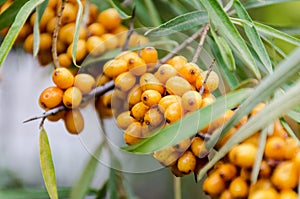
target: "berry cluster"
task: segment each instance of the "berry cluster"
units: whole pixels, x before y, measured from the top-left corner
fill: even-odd
[[[282,126],[279,120],[275,120],[272,134],[268,135],[265,145],[263,159],[260,164],[260,167],[257,182],[251,185],[251,178],[252,168],[256,159],[259,146],[260,132],[256,133],[231,149],[227,156],[217,163],[212,170],[208,173],[208,177],[203,181],[203,190],[212,197],[221,199],[242,198],[258,199],[267,198],[283,198],[295,199],[299,197],[296,190],[299,182],[300,166],[300,147],[296,139],[289,137],[286,131]],[[259,104],[252,112],[250,117],[256,114],[265,104]],[[234,129],[231,133],[227,134],[227,138],[220,142],[224,143],[226,139],[236,131]]]
[[[79,39],[77,45],[76,63],[81,63],[87,55],[98,56],[107,51],[122,46],[126,38],[127,27],[123,26],[121,23],[121,18],[118,13],[114,8],[110,8],[101,12],[98,10],[97,6],[94,5],[82,0],[83,7],[85,12],[88,12],[88,18],[86,21],[82,20],[79,33]],[[78,11],[78,6],[75,0],[68,0],[65,4],[61,19],[61,26],[59,30],[56,44],[56,48],[58,56],[59,67],[68,67],[72,65],[72,52],[75,27],[75,22]],[[58,14],[61,8],[61,1],[55,0],[49,0],[48,4],[44,11],[39,24],[40,36],[38,59],[41,65],[46,65],[52,62],[52,55],[51,51],[54,30],[58,22]],[[33,28],[35,21],[36,13],[32,13],[22,28],[17,38],[17,42],[22,43],[26,52],[33,53],[33,47],[34,39]],[[146,38],[135,33],[130,41],[129,45],[136,45],[135,41],[139,40],[140,44],[147,42]],[[2,12],[14,2],[10,0],[2,5],[0,12]],[[8,31],[8,27],[0,33],[4,34]]]

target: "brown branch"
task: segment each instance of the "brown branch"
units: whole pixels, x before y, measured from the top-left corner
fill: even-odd
[[[192,63],[196,63],[199,57],[204,44],[205,40],[206,37],[210,27],[209,24],[206,24],[203,29],[202,33],[201,34],[200,41],[195,54],[192,60]]]
[[[126,36],[126,39],[122,47],[122,51],[124,51],[128,50],[129,46],[129,42],[131,37],[133,33],[134,25],[135,17],[136,17],[135,15],[136,11],[136,7],[134,7],[132,13],[132,17],[130,21],[130,24],[129,29]]]
[[[86,102],[95,97],[102,95],[108,91],[114,88],[114,82],[112,79],[111,81],[101,86],[97,87],[90,92],[89,94],[84,96],[81,103],[82,104]],[[48,116],[57,114],[57,113],[68,109],[64,106],[62,105],[49,110],[44,112],[42,115],[27,119],[28,120],[23,121],[23,123],[25,123],[33,121],[39,119],[43,119],[40,126],[44,125],[43,124],[43,120]]]
[[[65,2],[66,4],[67,0],[62,0],[61,8],[57,16],[57,22],[55,28],[53,32],[52,41],[52,56],[54,67],[54,68],[58,68],[59,66],[59,64],[57,52],[57,47],[58,33],[61,26],[62,14],[65,7]]]
[[[183,49],[191,43],[197,38],[200,36],[203,30],[204,29],[201,29],[195,33],[190,37],[187,39],[181,44],[171,51],[171,52],[161,59],[160,60],[156,66],[157,69],[160,65],[161,65],[168,61],[171,58],[177,53]]]
[[[203,95],[205,86],[209,76],[212,70],[213,66],[215,62],[215,59],[213,59],[208,69],[208,71],[202,85],[201,86],[199,91],[200,95]]]

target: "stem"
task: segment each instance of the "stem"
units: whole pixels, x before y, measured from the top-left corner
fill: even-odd
[[[134,7],[132,13],[132,17],[130,21],[130,24],[129,29],[127,33],[125,42],[122,47],[122,51],[124,51],[128,50],[129,46],[129,44],[130,38],[133,33],[134,25],[135,17],[136,7]]]
[[[179,177],[173,176],[174,188],[174,199],[179,199],[183,198],[181,196],[181,178]]]
[[[199,91],[200,95],[203,95],[205,86],[209,76],[212,70],[213,66],[215,62],[215,60],[214,58],[211,64],[208,69],[208,71],[204,80],[203,85],[202,83],[201,87]]]
[[[199,57],[205,41],[206,36],[210,27],[209,24],[206,24],[204,27],[202,32],[201,35],[200,41],[195,54],[192,60],[192,63],[196,63]]]
[[[58,33],[61,25],[62,15],[63,11],[65,7],[65,4],[67,0],[62,0],[61,8],[58,14],[57,18],[58,20],[56,24],[55,28],[53,32],[52,41],[52,56],[54,67],[54,68],[58,68],[59,66],[59,64],[57,52],[57,45]]]

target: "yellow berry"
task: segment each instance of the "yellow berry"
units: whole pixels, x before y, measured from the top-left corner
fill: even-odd
[[[84,127],[84,121],[83,117],[81,113],[78,109],[71,109],[66,112],[64,116],[64,123],[66,128],[69,133],[73,134],[77,134],[81,133]]]
[[[182,101],[181,97],[180,97],[176,95],[167,95],[163,97],[162,97],[158,104],[158,109],[159,107],[160,112],[164,113],[165,111],[171,104],[176,103],[181,103]]]
[[[276,199],[278,198],[278,194],[276,190],[273,188],[270,188],[266,189],[260,189],[256,191],[249,195],[248,199],[264,199],[271,198],[269,199],[273,198]]]
[[[133,116],[136,120],[141,121],[144,119],[144,116],[149,109],[150,108],[143,103],[144,102],[140,102],[136,104],[132,107],[131,112],[131,116]]]
[[[174,76],[174,77],[169,78],[166,83],[166,89],[169,94],[174,94],[180,96],[181,96],[186,92],[192,90],[194,90],[192,86],[190,85],[188,81],[183,78],[178,76]]]
[[[106,51],[105,46],[103,42],[103,39],[101,37],[97,36],[92,36],[88,38],[86,42],[86,46],[87,50],[91,55],[96,56],[100,55],[101,54]]]
[[[181,71],[179,70],[187,63],[187,59],[185,57],[181,56],[174,56],[174,57],[167,61],[166,63],[172,65],[177,71]]]
[[[130,107],[134,106],[136,104],[141,101],[142,91],[141,87],[138,85],[137,85],[133,87],[128,94],[127,100]]]
[[[119,26],[121,22],[121,18],[118,13],[116,9],[112,8],[109,8],[109,9],[102,11],[98,16],[98,22],[102,24],[106,29],[111,30]]]
[[[155,90],[164,95],[165,89],[164,85],[152,74],[150,73],[144,73],[140,78],[140,84],[141,88],[143,91],[148,90]]]
[[[190,84],[194,84],[195,83],[198,76],[200,76],[200,74],[201,70],[197,64],[190,62],[186,63],[182,68],[180,68],[179,72],[182,77],[187,80]]]
[[[82,100],[82,94],[80,90],[76,87],[71,87],[67,89],[64,93],[63,97],[63,101],[64,105],[68,108],[75,108],[79,106]]]
[[[66,89],[72,86],[74,82],[74,77],[73,75],[68,69],[64,68],[58,68],[54,70],[52,74],[52,79],[55,84],[60,88],[62,89]]]
[[[219,84],[219,78],[216,72],[212,71],[209,74],[205,84],[205,90],[209,91],[210,92],[211,92],[218,88]],[[208,73],[208,71],[205,71],[201,73],[202,79],[205,80]],[[197,89],[199,89],[198,86]]]
[[[230,163],[223,163],[225,164],[221,164],[220,167],[218,167],[217,171],[221,177],[222,178],[226,181],[229,181],[235,178],[237,174],[237,169],[235,165]]]
[[[285,142],[283,138],[279,137],[275,136],[277,137],[269,137],[266,142],[264,153],[265,157],[269,159],[273,159],[280,160],[284,158],[285,150]]]
[[[208,194],[213,197],[216,196],[220,195],[226,188],[226,185],[224,179],[223,180],[217,172],[214,172],[208,176],[204,181],[202,187],[204,192]]]
[[[147,47],[143,49],[140,52],[140,57],[144,60],[147,65],[147,71],[152,71],[155,67],[157,63],[158,59],[158,54],[157,50],[153,47]]]
[[[158,104],[162,96],[161,95],[158,91],[154,90],[147,90],[143,92],[141,98],[142,102],[146,105],[150,107]]]
[[[128,71],[128,67],[126,62],[124,60],[120,59],[114,59],[105,63],[103,67],[103,71],[106,76],[112,78],[116,77],[121,74],[127,71]]]
[[[183,153],[183,154],[178,160],[177,166],[179,171],[181,171],[183,173],[187,174],[193,171],[194,171],[194,170],[196,166],[196,158],[191,151],[187,150],[187,151]]]
[[[206,148],[205,143],[203,139],[199,137],[195,137],[192,139],[191,150],[196,157],[202,158],[208,155],[209,151]]]
[[[296,199],[298,198],[298,194],[294,191],[291,189],[283,189],[285,190],[281,190],[279,195],[279,199]]]
[[[167,123],[173,123],[177,121],[182,118],[183,114],[182,106],[181,103],[176,102],[172,104],[168,106],[169,107],[165,110],[164,115],[165,118]]]
[[[285,161],[283,162],[282,162],[275,168],[271,177],[271,180],[274,185],[279,189],[292,189],[296,187],[298,185],[299,181],[299,171],[296,171],[300,168],[297,168],[295,163],[292,161]]]
[[[130,115],[130,111],[126,111],[118,115],[117,120],[116,118],[116,123],[118,127],[124,130],[128,128],[128,126],[134,122],[136,122],[136,120]]]
[[[145,113],[144,120],[145,124],[151,127],[156,127],[160,125],[161,123],[162,125],[163,119],[164,119],[162,114],[158,111],[157,107],[155,107],[150,109]]]
[[[252,145],[253,144],[242,143],[232,148],[229,153],[229,158],[232,163],[238,165],[236,166],[244,167],[248,168],[253,166],[254,163],[256,158],[257,150],[258,150],[256,146]]]
[[[187,92],[183,94],[182,99],[182,105],[184,110],[190,112],[194,111],[200,108],[202,103],[202,97],[199,92],[195,91],[187,91]]]
[[[118,88],[123,91],[125,92],[128,91],[135,85],[136,81],[136,77],[129,72],[125,72],[117,76],[117,78],[115,80],[115,84],[116,88]]]
[[[96,22],[91,24],[90,24],[87,29],[88,29],[88,35],[91,36],[100,36],[104,34],[105,32],[106,34],[106,31],[104,27],[101,23]]]
[[[142,127],[140,123],[138,122],[132,122],[127,128],[124,133],[124,140],[126,144],[131,145],[138,143],[142,138]]]
[[[234,198],[242,198],[247,197],[249,189],[248,186],[247,182],[242,178],[240,177],[235,178],[232,182],[231,182],[229,186],[229,190],[231,194]]]
[[[76,56],[75,58],[77,62],[82,61],[85,57],[87,53],[86,42],[85,40],[81,39],[79,39],[77,45],[76,52]],[[67,53],[69,57],[72,57],[73,44],[74,43],[70,44],[67,50]]]
[[[164,64],[160,66],[155,74],[155,76],[160,82],[164,84],[165,83],[166,83],[168,79],[172,77],[177,75],[178,73],[175,68],[168,64]]]
[[[74,81],[74,86],[78,88],[83,94],[87,94],[87,93],[91,92],[91,91],[94,87],[96,82],[95,81],[94,77],[89,74],[83,73],[76,75]]]

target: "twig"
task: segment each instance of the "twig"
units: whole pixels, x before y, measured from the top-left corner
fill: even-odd
[[[173,179],[174,183],[174,189],[173,187],[174,191],[174,199],[180,199],[182,198],[181,193],[181,178],[179,177],[175,177],[174,175]]]
[[[213,66],[215,62],[215,59],[213,59],[208,69],[208,71],[202,85],[201,86],[199,91],[200,95],[203,95],[205,86],[209,76],[212,70]]]
[[[194,41],[196,38],[200,36],[203,30],[204,29],[201,29],[195,33],[181,44],[171,51],[171,52],[161,59],[160,60],[156,66],[157,69],[160,65],[161,65],[168,61],[171,58],[177,53]]]
[[[206,36],[210,27],[209,24],[206,24],[204,27],[202,32],[201,35],[200,41],[195,54],[192,60],[192,63],[196,63],[199,57],[205,41]]]
[[[130,5],[133,1],[134,0],[124,0],[121,5],[124,7],[126,7]]]
[[[93,98],[93,97],[102,95],[106,92],[114,88],[114,82],[112,79],[111,81],[99,87],[97,87],[90,92],[89,94],[84,96],[81,103],[82,104]],[[24,121],[22,122],[25,123],[39,119],[43,118],[42,119],[44,120],[47,116],[54,115],[59,112],[67,109],[65,106],[61,105],[43,113],[42,115],[31,118]],[[43,124],[43,121],[42,121],[40,126],[44,125]]]
[[[54,67],[54,68],[58,68],[59,67],[59,63],[57,53],[57,45],[58,33],[61,26],[62,14],[65,7],[65,4],[67,0],[62,0],[61,8],[57,16],[57,22],[55,28],[53,32],[52,41],[52,56]]]
[[[132,34],[133,34],[134,25],[135,17],[136,7],[134,7],[132,13],[132,17],[130,21],[130,24],[129,29],[126,36],[126,39],[122,47],[122,51],[124,51],[128,50],[129,46],[129,42]]]

